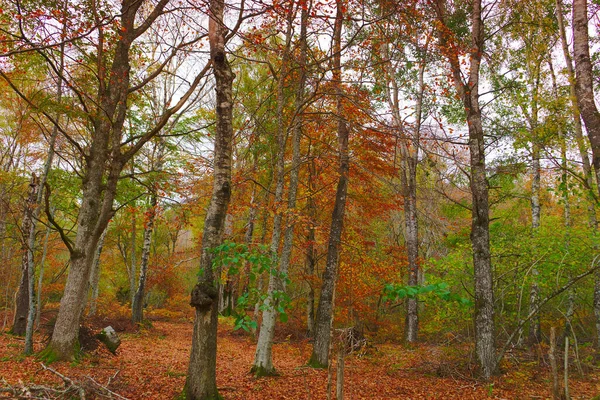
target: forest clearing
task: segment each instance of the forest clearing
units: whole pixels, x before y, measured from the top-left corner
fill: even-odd
[[[17,398],[298,399],[600,399],[600,108],[600,0],[0,0],[0,394]]]
[[[417,344],[411,348],[398,344],[375,345],[359,356],[352,355],[347,358],[344,391],[348,399],[550,399],[551,375],[546,354],[533,355],[522,352],[508,358],[504,373],[487,383],[477,378],[473,351],[468,345],[450,337],[443,344]],[[170,321],[153,321],[151,328],[135,331],[127,319],[112,321],[126,331],[121,333],[123,342],[115,356],[102,346],[91,351],[77,363],[58,362],[50,366],[78,383],[86,383],[88,376],[127,399],[172,399],[178,396],[184,384],[191,337],[192,319]],[[253,359],[255,342],[250,335],[233,330],[233,319],[221,319],[219,327],[219,345],[217,353],[217,384],[224,399],[326,399],[327,371],[307,367],[306,363],[310,356],[310,345],[306,339],[300,340],[283,332],[278,333],[273,350],[279,376],[271,378],[256,378],[249,372]],[[23,357],[20,348],[23,344],[13,336],[1,335],[0,340],[2,351],[0,373],[4,387],[34,384],[60,388],[64,382],[54,374],[43,370],[38,360]],[[600,393],[600,375],[587,365],[583,377],[574,366],[570,378],[571,399],[592,399]],[[111,323],[100,317],[96,322]],[[335,371],[333,377],[333,390],[335,393]]]

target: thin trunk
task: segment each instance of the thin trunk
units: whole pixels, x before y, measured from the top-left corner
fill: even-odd
[[[256,217],[258,209],[256,205],[256,189],[257,185],[255,183],[252,188],[252,192],[250,202],[250,206],[248,214],[248,221],[246,225],[246,229],[244,237],[244,241],[247,246],[251,245],[253,240]],[[245,279],[244,286],[242,289],[242,293],[248,293],[250,289],[251,280],[250,282],[251,270],[252,264],[248,261],[245,266]]]
[[[330,230],[326,263],[316,317],[315,335],[312,354],[309,364],[316,367],[327,367],[329,363],[329,353],[331,342],[331,330],[334,313],[334,302],[335,286],[338,274],[340,248],[346,204],[349,167],[349,153],[348,149],[349,129],[344,116],[343,92],[341,78],[342,71],[341,66],[341,41],[342,25],[344,18],[344,4],[342,0],[336,0],[336,14],[333,39],[333,74],[332,79],[337,101],[336,109],[338,121],[338,127],[339,175]]]
[[[132,307],[132,323],[141,323],[143,320],[143,307],[145,290],[150,253],[158,202],[158,186],[156,182],[152,182],[150,192],[150,204],[147,213],[148,219],[144,227],[142,251],[138,285],[133,298]],[[166,144],[162,139],[158,144],[155,164],[153,170],[157,172],[161,171],[164,161],[164,152]]]
[[[550,340],[549,359],[551,368],[552,378],[552,394],[554,400],[561,400],[561,390],[557,364],[556,349],[557,351],[556,328],[551,326],[550,335]]]
[[[129,276],[129,291],[131,304],[133,305],[136,289],[137,268],[136,253],[136,247],[137,225],[136,210],[134,206],[132,210],[131,229],[130,254],[130,263],[128,268]],[[132,166],[132,174],[134,173]],[[133,166],[133,159],[132,164]]]
[[[410,151],[408,147],[404,146],[402,163],[403,167],[401,174],[403,190],[405,222],[405,239],[407,251],[409,268],[408,281],[408,286],[417,286],[419,283],[419,276],[418,251],[419,243],[417,209],[417,168],[419,153],[419,146],[424,86],[424,76],[425,62],[422,60],[419,70],[419,92],[416,107],[416,125]],[[414,297],[407,299],[406,303],[407,311],[405,322],[405,340],[410,343],[417,341],[418,333],[418,299]]]
[[[33,173],[29,186],[28,195],[25,205],[25,208],[21,227],[21,231],[23,235],[22,242],[22,264],[21,268],[22,272],[19,287],[16,298],[16,306],[13,324],[11,331],[13,334],[21,336],[25,335],[26,331],[30,298],[33,297],[33,291],[30,284],[33,280],[31,276],[30,265],[29,259],[32,255],[28,247],[30,243],[29,240],[32,224],[33,215],[36,205],[36,201],[39,185],[39,178]]]
[[[306,310],[307,318],[307,337],[312,338],[314,334],[315,318],[315,299],[314,280],[317,263],[317,256],[315,246],[316,234],[315,230],[316,218],[316,207],[313,196],[316,190],[314,179],[315,173],[314,171],[315,167],[314,158],[309,161],[308,173],[308,182],[307,184],[309,192],[307,202],[309,224],[306,238],[307,242],[305,273],[308,279],[308,283],[307,306]]]
[[[263,244],[266,242],[267,229],[268,219],[268,211],[266,206],[263,210],[261,218],[261,234],[260,243]],[[256,302],[254,308],[253,316],[253,320],[258,327],[259,323],[260,307],[263,305],[260,297]],[[264,273],[262,273],[257,276],[257,292],[262,293],[264,286]],[[270,191],[269,189],[264,191],[265,199],[264,198],[265,204],[268,204],[269,193]],[[253,329],[253,334],[256,335],[256,329]]]
[[[143,320],[143,301],[145,293],[145,287],[150,253],[151,241],[154,228],[154,222],[156,213],[157,199],[157,194],[153,191],[151,195],[150,205],[148,211],[148,220],[145,225],[144,229],[143,238],[142,251],[138,283],[137,288],[134,293],[132,304],[132,323],[141,323]]]
[[[336,400],[343,400],[344,396],[344,383],[345,361],[345,343],[340,343],[338,350],[337,364],[336,377]]]
[[[100,267],[101,266],[100,259],[101,255],[104,245],[105,238],[108,231],[107,227],[102,234],[99,240],[98,245],[94,257],[92,267],[92,272],[90,282],[91,295],[89,311],[87,316],[94,316],[97,311],[97,302],[99,294],[99,289]]]
[[[36,295],[36,305],[34,326],[39,327],[41,316],[42,305],[41,302],[41,297],[43,285],[43,281],[45,265],[45,262],[47,254],[48,244],[50,232],[50,226],[48,226],[45,234],[43,247],[38,276],[38,281]]]
[[[536,67],[534,83],[533,84],[530,121],[529,121],[532,146],[532,181],[531,204],[531,213],[532,217],[531,230],[532,237],[535,239],[540,226],[541,211],[540,200],[540,183],[541,177],[540,154],[540,148],[539,139],[537,134],[538,116],[538,99],[540,71],[540,64],[538,63]],[[529,313],[538,309],[539,293],[539,285],[538,283],[539,273],[535,265],[531,270],[532,282],[530,290],[529,309]],[[530,345],[537,344],[541,340],[540,317],[539,312],[530,320],[528,335],[528,340]]]
[[[577,104],[586,127],[593,155],[592,162],[595,172],[596,177],[597,189],[600,193],[600,114],[595,103],[593,87],[593,75],[589,46],[587,0],[573,0],[573,42],[575,66],[575,89],[577,100]],[[596,317],[597,351],[600,351],[600,272],[597,271],[595,275],[594,306],[594,312]]]
[[[283,216],[282,209],[285,172],[285,152],[287,140],[287,130],[284,124],[284,85],[289,73],[288,66],[290,56],[294,11],[294,1],[290,1],[288,5],[287,17],[286,40],[278,79],[277,94],[277,139],[278,149],[276,167],[276,187],[274,204],[277,209],[274,217],[272,234],[270,246],[270,252],[273,259],[278,261],[279,267],[278,272],[271,271],[269,278],[268,291],[264,306],[252,372],[257,375],[274,375],[275,371],[272,360],[272,349],[277,313],[277,301],[275,297],[275,293],[283,290],[283,283],[279,272],[283,268],[287,269],[286,260],[277,256],[281,239]]]
[[[564,396],[565,400],[570,400],[569,389],[569,371],[568,373],[569,367],[569,336],[565,337],[564,361]]]
[[[189,367],[183,394],[186,399],[195,400],[205,400],[219,398],[216,382],[217,320],[218,305],[217,299],[218,291],[213,270],[213,256],[210,250],[221,244],[227,212],[231,196],[231,180],[233,133],[232,118],[233,104],[232,87],[234,76],[227,58],[225,44],[228,30],[223,19],[225,5],[224,0],[210,0],[209,34],[210,52],[215,79],[216,105],[216,128],[214,144],[214,179],[212,195],[205,220],[202,244],[199,281],[191,294],[191,304],[195,309],[195,316]]]
[[[471,48],[469,52],[469,65],[468,82],[463,82],[460,60],[454,51],[445,51],[450,64],[456,90],[464,105],[469,134],[470,172],[470,187],[472,195],[472,213],[471,238],[473,257],[475,293],[475,332],[476,350],[483,378],[488,380],[497,368],[495,352],[494,304],[493,283],[490,248],[489,219],[489,186],[486,175],[485,156],[485,140],[479,103],[479,75],[484,43],[484,31],[481,0],[473,0],[471,14]],[[444,0],[439,0],[436,8],[441,24],[446,27],[446,6]],[[442,28],[438,30],[442,49],[446,47],[451,39]]]

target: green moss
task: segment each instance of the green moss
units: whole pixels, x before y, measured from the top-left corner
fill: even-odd
[[[267,369],[261,366],[253,366],[251,369],[250,373],[254,375],[254,376],[258,378],[260,377],[279,376],[279,374],[274,368],[272,369]]]
[[[313,357],[310,357],[312,358],[308,361],[307,366],[317,369],[327,369],[329,365],[321,363],[315,358]]]
[[[116,345],[110,341],[104,331],[99,332],[96,336],[101,342],[105,344],[108,349],[111,353],[115,354],[117,349],[119,345]]]
[[[57,351],[55,350],[53,346],[49,345],[48,346],[37,354],[37,358],[38,360],[46,363],[46,364],[50,364],[54,362],[59,360],[59,355]]]
[[[36,358],[40,361],[50,364],[56,361],[63,360],[69,360],[75,363],[77,363],[81,360],[83,353],[80,343],[77,339],[73,345],[73,352],[69,355],[64,355],[59,352],[55,347],[50,344],[43,350],[37,354]]]

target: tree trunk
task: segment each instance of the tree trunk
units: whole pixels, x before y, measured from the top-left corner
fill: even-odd
[[[99,289],[100,267],[101,265],[100,260],[101,254],[103,250],[105,238],[108,231],[108,226],[102,234],[99,240],[97,248],[94,257],[92,265],[92,270],[90,282],[89,284],[91,292],[90,305],[88,315],[93,317],[97,311],[97,302],[99,294]]]
[[[33,215],[36,205],[36,201],[39,185],[39,178],[33,173],[30,183],[21,228],[23,234],[22,243],[22,272],[19,287],[16,298],[16,306],[13,324],[11,331],[13,335],[25,336],[27,323],[30,298],[34,296],[30,287],[30,283],[33,279],[29,266],[30,266],[29,258],[33,253],[29,251],[29,238],[31,230]]]
[[[98,98],[98,107],[104,111],[94,116],[89,152],[85,156],[85,170],[83,174],[81,204],[78,215],[76,236],[72,244],[66,237],[62,237],[70,252],[70,268],[51,340],[41,357],[51,360],[58,359],[73,359],[79,349],[78,336],[82,307],[85,303],[85,299],[94,255],[100,237],[113,214],[112,207],[120,174],[127,159],[120,153],[120,145],[127,106],[129,83],[129,50],[134,37],[135,8],[125,0],[122,5],[124,12],[121,17],[121,22],[124,32],[116,45],[108,82],[104,81],[99,85]]]
[[[557,362],[556,349],[557,351],[556,328],[551,326],[550,334],[550,338],[549,359],[551,368],[552,378],[552,394],[554,400],[562,400],[561,391],[562,393],[560,382]]]
[[[540,68],[540,64],[536,63],[535,78],[533,84],[531,107],[531,118],[529,122],[532,139],[532,181],[531,204],[531,212],[532,216],[531,231],[532,237],[535,239],[540,226],[541,213],[540,198],[540,182],[541,178],[540,155],[540,146],[537,133],[538,117],[538,101]],[[532,282],[530,290],[529,314],[533,311],[539,309],[538,305],[539,299],[539,283],[538,285],[539,272],[535,266],[531,270],[532,278]],[[528,340],[530,345],[538,344],[541,339],[540,316],[538,311],[530,321],[529,325]]]
[[[132,308],[132,323],[141,323],[143,320],[143,303],[145,292],[145,288],[150,252],[151,242],[154,226],[154,221],[156,213],[157,200],[157,196],[154,191],[151,195],[150,205],[148,211],[148,220],[145,225],[143,236],[142,251],[138,285],[133,297]]]
[[[70,268],[51,340],[40,357],[51,360],[73,358],[78,347],[77,339],[82,308],[84,304],[94,255],[100,237],[114,213],[113,203],[121,173],[124,167],[137,151],[163,128],[172,116],[186,104],[201,81],[208,67],[202,70],[190,84],[177,103],[163,113],[155,124],[133,141],[122,143],[124,122],[127,114],[129,94],[138,91],[154,77],[135,87],[130,84],[130,50],[134,41],[144,34],[164,12],[168,0],[158,0],[150,11],[144,6],[145,15],[143,21],[138,25],[142,3],[136,0],[122,0],[119,17],[120,33],[107,53],[105,43],[107,38],[104,24],[97,24],[94,35],[96,46],[95,63],[89,64],[98,66],[94,75],[96,92],[77,96],[89,122],[89,142],[83,147],[63,129],[61,131],[79,154],[83,162],[80,208],[77,217],[75,238],[71,239],[55,221],[51,220],[70,252]],[[49,196],[47,192],[46,203]]]
[[[456,90],[464,105],[469,134],[470,172],[470,187],[472,195],[472,212],[471,237],[473,256],[475,295],[475,332],[476,350],[483,378],[488,380],[496,370],[495,343],[493,284],[490,249],[489,222],[489,187],[486,175],[485,158],[485,145],[479,101],[479,74],[484,42],[484,31],[481,0],[473,0],[471,14],[471,47],[469,51],[469,62],[468,82],[463,81],[460,61],[456,52],[443,50],[449,61]],[[436,11],[443,26],[447,29],[445,0],[438,0]],[[445,30],[440,28],[438,32],[442,49],[448,48],[448,44],[452,39]]]
[[[345,343],[340,343],[339,346],[338,351],[336,377],[336,400],[343,400],[344,396],[344,387],[345,353]]]
[[[573,43],[576,78],[576,89],[577,101],[581,115],[585,124],[591,145],[593,158],[592,165],[594,166],[599,194],[600,192],[600,114],[595,103],[593,85],[594,87],[592,66],[590,57],[589,44],[588,23],[587,0],[573,0]]]
[[[577,102],[581,115],[586,127],[592,150],[592,164],[594,168],[596,177],[597,188],[600,194],[600,114],[595,103],[593,88],[593,75],[589,46],[587,0],[573,0],[573,42],[576,78],[575,83]],[[600,351],[600,272],[597,271],[595,275],[596,278],[594,294],[594,311],[596,318],[597,351]]]
[[[281,258],[277,257],[281,236],[283,217],[280,205],[283,201],[285,173],[285,153],[287,138],[287,130],[284,124],[284,85],[288,75],[288,64],[290,55],[294,10],[294,1],[289,1],[287,16],[286,40],[278,79],[277,94],[277,140],[278,148],[276,168],[276,181],[275,202],[276,212],[274,218],[270,249],[273,260],[277,260],[279,265],[278,272],[270,271],[267,295],[265,302],[253,366],[251,370],[256,376],[272,375],[276,374],[272,360],[272,349],[277,313],[278,302],[275,298],[275,293],[283,290],[283,284],[280,273],[287,272],[287,264],[290,258],[284,259],[283,254]]]
[[[158,199],[158,187],[157,182],[151,182],[150,195],[150,204],[147,213],[148,219],[144,227],[142,251],[140,268],[138,285],[133,298],[132,307],[132,323],[141,323],[143,320],[143,307],[145,290],[152,238],[157,209]],[[164,158],[165,143],[162,139],[158,144],[155,163],[152,169],[156,172],[160,172],[164,162]]]
[[[41,260],[40,261],[40,265],[38,277],[38,282],[36,294],[36,305],[34,326],[39,327],[41,316],[42,305],[41,302],[41,297],[43,285],[43,279],[45,266],[45,262],[47,254],[48,244],[50,232],[50,226],[48,226],[45,234],[43,247]]]
[[[305,273],[308,279],[308,288],[306,312],[307,316],[307,337],[312,338],[314,334],[315,318],[315,300],[314,279],[317,262],[317,256],[315,246],[316,234],[315,236],[316,212],[316,206],[313,197],[316,190],[314,179],[315,174],[314,172],[315,166],[314,159],[309,160],[309,169],[307,186],[309,191],[307,203],[309,222],[308,230],[306,238],[307,242]]]
[[[569,83],[571,106],[572,120],[573,118],[575,137],[579,153],[581,159],[584,176],[584,183],[588,192],[593,191],[593,185],[592,170],[588,154],[588,147],[584,138],[580,112],[577,100],[575,73],[573,66],[573,62],[569,51],[564,24],[562,5],[562,0],[556,0],[557,17],[562,48],[568,75]],[[597,218],[595,208],[595,201],[593,193],[588,193],[586,197],[588,201],[588,211],[589,225],[593,230],[597,230]]]
[[[314,342],[312,354],[309,364],[315,367],[327,368],[329,361],[329,352],[331,337],[330,333],[333,320],[335,286],[338,274],[340,246],[345,212],[348,183],[349,161],[348,141],[349,137],[349,129],[344,116],[343,93],[341,79],[341,38],[342,24],[344,17],[344,5],[342,0],[336,0],[336,14],[333,41],[333,83],[337,100],[338,135],[339,157],[339,175],[329,237],[327,257],[320,297],[317,310]]]
[[[216,381],[217,321],[218,304],[217,299],[218,291],[213,270],[213,256],[210,250],[221,244],[227,212],[231,194],[232,151],[233,136],[232,115],[233,106],[232,87],[234,76],[226,56],[225,40],[228,30],[224,23],[223,17],[225,4],[223,0],[210,0],[209,34],[210,52],[215,79],[216,105],[216,128],[214,146],[214,177],[213,190],[206,217],[203,234],[200,266],[201,276],[191,295],[191,304],[195,309],[195,316],[189,367],[183,394],[186,399],[197,400],[219,399]]]
[[[403,189],[405,224],[405,239],[409,266],[408,281],[408,286],[419,286],[419,243],[417,211],[417,167],[419,154],[420,138],[420,131],[422,119],[422,110],[424,90],[424,76],[425,62],[422,60],[419,69],[419,89],[416,107],[416,120],[411,149],[406,146],[403,147],[403,169],[401,174]],[[410,343],[416,342],[418,337],[418,299],[415,297],[406,299],[407,311],[405,323],[405,340]]]
[[[129,280],[129,290],[130,300],[133,308],[133,305],[136,289],[137,265],[136,256],[137,222],[136,213],[137,211],[135,207],[132,208],[131,230],[130,253],[130,257],[128,270]],[[132,174],[134,174],[133,167],[133,158],[132,161]]]

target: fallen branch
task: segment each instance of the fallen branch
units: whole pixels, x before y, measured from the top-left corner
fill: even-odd
[[[111,390],[107,387],[116,377],[120,371],[117,371],[113,376],[109,378],[106,386],[102,385],[91,377],[86,375],[86,382],[78,382],[59,372],[41,363],[42,369],[51,373],[60,378],[63,383],[63,387],[59,388],[36,384],[23,384],[22,382],[17,386],[8,384],[6,380],[2,378],[0,382],[4,387],[0,387],[0,394],[6,393],[15,398],[40,399],[70,399],[77,398],[81,400],[86,400],[86,395],[95,398],[101,397],[113,399],[128,400],[127,398]]]
[[[119,394],[112,391],[99,383],[92,378],[88,376],[85,377],[91,382],[101,391],[108,393],[108,394],[111,399],[113,395],[114,396],[119,399],[124,400],[129,400],[125,397],[120,395]],[[110,379],[109,377],[109,381],[110,383]],[[118,370],[117,373],[119,372]]]

